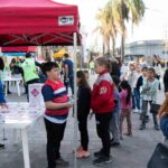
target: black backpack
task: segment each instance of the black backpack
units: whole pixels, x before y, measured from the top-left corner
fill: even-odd
[[[153,153],[151,158],[150,159],[148,163],[147,168],[168,168],[168,147],[165,145],[161,143],[159,143],[156,147],[154,153]]]

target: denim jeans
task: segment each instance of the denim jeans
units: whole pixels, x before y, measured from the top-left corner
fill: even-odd
[[[120,140],[120,112],[118,111],[113,111],[112,116],[112,118],[110,122],[110,131],[112,134],[114,141],[115,142],[117,142],[117,144]]]
[[[74,78],[75,77],[72,76],[68,77],[68,81],[67,82],[65,76],[64,79],[64,84],[66,88],[67,93],[68,91],[68,87],[70,86],[72,94],[74,94]]]
[[[133,103],[133,109],[138,108],[136,109],[140,110],[140,91],[139,90],[135,88],[133,91],[132,99]]]

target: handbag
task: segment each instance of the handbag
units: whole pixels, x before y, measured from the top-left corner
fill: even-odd
[[[154,152],[151,157],[148,163],[147,168],[168,168],[168,147],[165,145],[161,143],[159,143],[156,147]]]
[[[155,103],[153,103],[151,104],[150,113],[154,114],[158,114],[159,108],[160,110],[160,105]]]

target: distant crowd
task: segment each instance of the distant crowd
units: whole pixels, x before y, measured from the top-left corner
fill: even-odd
[[[68,54],[63,55],[65,58],[60,66],[60,62],[48,62],[40,64],[38,63],[32,58],[30,53],[27,53],[25,60],[17,62],[13,61],[11,62],[10,66],[12,73],[16,73],[16,68],[22,75],[25,83],[26,93],[28,93],[28,88],[29,84],[35,83],[39,82],[40,77],[43,81],[44,85],[42,89],[42,94],[44,99],[46,110],[45,109],[44,119],[47,135],[47,152],[48,168],[54,168],[58,165],[68,166],[68,162],[61,157],[60,150],[61,142],[63,138],[70,108],[73,108],[75,102],[77,105],[77,117],[80,135],[80,146],[76,149],[75,154],[78,159],[90,157],[89,147],[88,120],[89,116],[95,115],[97,135],[101,140],[102,146],[99,151],[94,153],[95,159],[93,160],[93,164],[108,163],[112,162],[110,148],[120,146],[124,136],[133,136],[132,112],[140,113],[139,129],[142,130],[146,129],[147,124],[149,121],[149,111],[152,115],[154,129],[157,131],[161,129],[166,139],[168,139],[168,68],[164,73],[164,75],[158,74],[155,68],[143,64],[139,64],[132,62],[127,66],[122,65],[105,57],[99,57],[91,62],[90,63],[90,70],[85,71],[81,70],[74,72],[73,63]],[[4,86],[1,77],[0,88],[0,99],[1,105],[7,107],[3,92],[3,88]],[[162,79],[164,84],[165,102],[158,102],[158,95],[162,89]],[[72,95],[75,93],[74,86],[74,82],[78,85],[77,94],[77,99],[68,96],[68,89],[70,86]],[[94,83],[93,87],[89,85],[89,76],[95,73],[99,75]],[[3,71],[4,67],[3,62],[0,58],[0,70]],[[127,124],[127,130],[125,131],[123,126],[125,119]],[[76,81],[74,81],[74,75],[78,76]],[[37,67],[39,67],[40,71],[37,71]]]

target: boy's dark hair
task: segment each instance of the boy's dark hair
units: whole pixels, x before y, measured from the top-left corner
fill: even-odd
[[[65,53],[64,56],[65,58],[69,58],[69,54]]]
[[[148,70],[148,66],[147,68],[146,66],[142,68],[141,71],[147,71]]]
[[[30,58],[32,56],[30,52],[27,52],[25,56],[26,58]]]
[[[54,62],[46,62],[48,63],[44,63],[41,67],[42,71],[46,76],[47,72],[48,72],[52,70],[54,68],[58,68],[58,64]]]
[[[148,71],[152,72],[152,73],[156,74],[156,72],[154,68],[150,67],[149,69],[148,67]]]
[[[4,70],[5,66],[3,59],[0,57],[0,70]]]
[[[88,75],[89,71],[87,70],[82,71],[86,74],[87,73]]]

